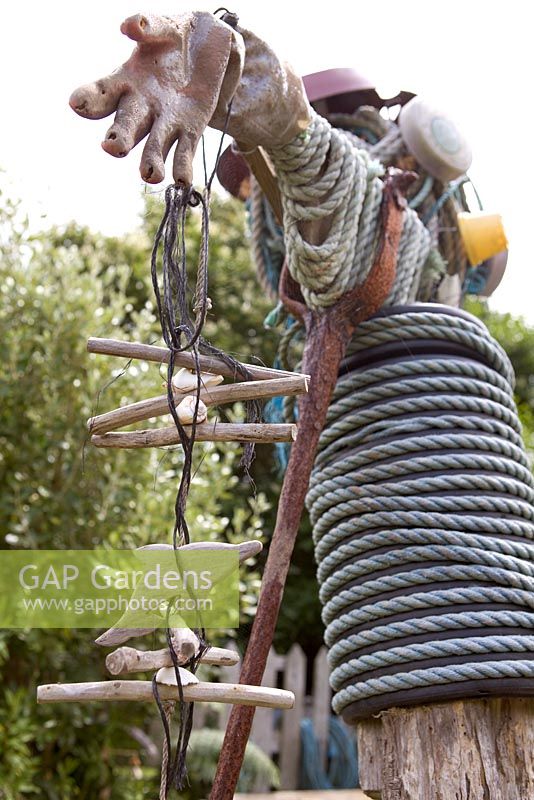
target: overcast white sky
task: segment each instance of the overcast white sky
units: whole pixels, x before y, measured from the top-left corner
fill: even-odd
[[[491,305],[525,316],[534,324],[534,247],[530,240],[533,229],[532,108],[533,50],[530,5],[522,0],[503,2],[472,0],[448,0],[444,3],[415,0],[376,0],[367,3],[334,1],[298,3],[276,0],[262,3],[237,0],[229,7],[238,13],[242,24],[261,35],[303,74],[337,66],[353,66],[372,78],[385,97],[405,88],[421,94],[454,116],[471,143],[475,159],[470,172],[487,209],[503,213],[510,243],[509,269]],[[122,19],[138,11],[173,14],[193,7],[214,11],[216,5],[175,4],[165,0],[110,0],[33,2],[9,0],[3,4],[0,67],[3,106],[0,133],[0,167],[6,172],[13,191],[31,212],[34,224],[64,223],[72,219],[106,233],[121,234],[137,225],[143,187],[138,171],[139,154],[135,150],[126,160],[114,160],[99,148],[109,121],[89,122],[77,117],[67,105],[72,88],[106,74],[128,58],[133,44],[119,32]]]

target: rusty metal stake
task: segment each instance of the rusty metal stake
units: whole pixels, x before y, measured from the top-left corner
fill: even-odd
[[[346,294],[334,305],[320,312],[310,309],[304,304],[299,286],[291,277],[285,265],[281,276],[280,296],[289,312],[305,324],[306,342],[303,359],[303,371],[311,375],[310,392],[299,401],[299,422],[297,439],[293,444],[281,492],[276,522],[265,567],[258,605],[240,676],[240,683],[260,685],[273,639],[286,579],[303,509],[316,450],[338,374],[339,366],[356,326],[376,312],[386,300],[395,279],[397,255],[403,224],[404,199],[401,193],[413,176],[396,170],[386,177],[382,207],[382,236],[377,256],[365,282]],[[255,712],[255,707],[234,706],[230,715],[211,793],[210,800],[233,800]]]

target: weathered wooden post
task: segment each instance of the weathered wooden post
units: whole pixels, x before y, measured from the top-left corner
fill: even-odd
[[[462,700],[426,705],[414,708],[394,708],[358,724],[358,738],[360,785],[367,795],[378,800],[498,800],[528,800],[534,793],[534,700],[530,698],[501,697],[485,699]]]

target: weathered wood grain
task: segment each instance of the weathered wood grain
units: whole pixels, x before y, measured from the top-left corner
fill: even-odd
[[[308,379],[304,376],[297,375],[292,377],[273,380],[252,381],[241,383],[227,384],[210,388],[203,388],[200,393],[200,399],[208,407],[256,399],[264,399],[277,396],[293,396],[306,393],[308,389]],[[100,434],[123,427],[158,416],[169,414],[169,408],[167,395],[160,395],[118,408],[100,415],[90,418],[87,423],[88,430],[94,434]],[[181,394],[176,393],[176,403],[180,402]]]
[[[112,680],[108,681],[42,685],[37,687],[37,703],[108,701],[130,701],[153,702],[152,682],[136,680],[127,681]],[[292,708],[294,701],[293,693],[281,689],[235,684],[200,682],[183,687],[183,695],[186,702],[207,702],[237,704],[285,709]],[[178,687],[160,685],[159,690],[161,700],[179,700]]]
[[[367,800],[367,796],[361,791],[356,789],[352,790],[346,790],[318,791],[303,790],[297,791],[283,791],[271,793],[236,794],[233,800]]]
[[[109,673],[115,676],[124,674],[155,670],[165,667],[173,667],[173,662],[168,648],[151,651],[143,651],[127,646],[123,646],[108,654],[105,663]],[[239,660],[239,656],[231,650],[211,646],[200,659],[201,663],[210,665],[227,666],[236,664]],[[190,657],[178,657],[178,662],[186,664]]]
[[[295,747],[294,742],[300,743],[300,724],[304,714],[304,700],[306,685],[306,659],[302,648],[297,644],[293,644],[286,657],[283,686],[287,688],[291,687],[295,694],[295,704],[292,710],[283,715],[282,723],[279,762],[280,766],[280,786],[285,789],[294,789],[298,787],[300,780],[300,747]]]
[[[89,337],[87,345],[87,350],[92,353],[144,360],[161,364],[169,361],[170,352],[168,348],[107,338]],[[199,366],[202,371],[221,375],[234,379],[240,376],[223,361],[211,356],[199,355]],[[264,367],[256,365],[244,364],[253,380],[263,380],[283,377],[294,376],[292,372]],[[192,353],[184,352],[175,354],[175,365],[179,367],[185,367],[192,370],[196,369],[195,361]]]
[[[199,442],[230,442],[228,441],[261,443],[290,442],[295,441],[297,433],[297,426],[293,424],[240,424],[214,422],[197,425],[195,439]],[[165,428],[126,432],[120,431],[91,436],[91,442],[94,446],[102,448],[110,448],[131,449],[153,447],[162,447],[181,444],[178,432],[175,426]],[[191,426],[185,426],[186,433],[191,436]]]
[[[534,796],[534,698],[510,698],[504,697],[441,703],[411,708],[394,708],[382,713],[379,718],[364,721],[358,724],[360,782],[364,791],[371,797],[383,800],[531,800]]]

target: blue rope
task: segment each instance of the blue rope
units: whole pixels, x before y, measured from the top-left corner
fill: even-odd
[[[459,179],[448,184],[447,188],[432,206],[427,213],[422,216],[422,221],[426,226],[429,222],[439,211],[445,204],[450,197],[454,196],[461,185],[471,180],[466,175],[462,175]]]
[[[328,766],[326,771],[322,768],[319,747],[311,719],[306,718],[301,721],[301,788],[314,790],[351,789],[358,786],[358,765],[355,739],[348,732],[338,719],[331,717],[329,721],[329,736],[327,748],[327,760]]]
[[[371,697],[389,707],[391,693],[433,688],[433,698],[447,698],[447,685],[465,685],[465,697],[470,695],[470,682],[534,679],[534,487],[513,398],[513,372],[507,356],[480,321],[472,317],[413,307],[362,323],[346,360],[353,370],[340,377],[321,438],[307,499],[312,524],[334,697],[333,706],[338,713]],[[427,355],[415,360],[411,349],[424,341]]]
[[[427,197],[430,193],[433,187],[434,179],[431,175],[427,175],[424,180],[423,184],[421,188],[414,197],[410,200],[408,204],[410,208],[414,209],[418,208],[421,204]]]

